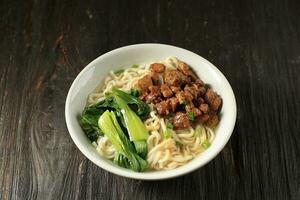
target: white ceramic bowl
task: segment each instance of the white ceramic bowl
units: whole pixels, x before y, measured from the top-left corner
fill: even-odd
[[[187,50],[173,46],[161,44],[138,44],[127,46],[113,50],[99,57],[86,66],[78,75],[71,86],[66,99],[65,112],[66,123],[70,134],[73,140],[82,153],[95,164],[104,169],[112,173],[129,178],[147,180],[154,180],[172,178],[188,173],[201,167],[213,159],[223,148],[228,141],[233,131],[236,119],[236,103],[233,91],[227,80],[221,72],[212,64],[200,56]],[[162,60],[170,56],[174,56],[190,65],[204,82],[209,83],[212,87],[223,99],[223,106],[221,112],[221,120],[216,130],[216,137],[209,148],[187,164],[176,169],[165,171],[155,171],[138,173],[133,171],[116,166],[112,162],[101,157],[96,151],[87,137],[86,137],[79,124],[77,118],[84,108],[86,104],[88,94],[92,92],[95,88],[105,77],[110,71],[135,64]]]

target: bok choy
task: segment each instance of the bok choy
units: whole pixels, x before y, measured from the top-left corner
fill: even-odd
[[[114,162],[115,163],[120,166],[131,169],[131,170],[141,172],[139,171],[144,171],[147,167],[147,161],[141,158],[136,152],[131,143],[122,130],[118,122],[115,114],[111,111],[105,111],[101,116],[98,123],[100,128],[103,132],[106,137],[110,140],[114,147],[115,147],[116,151]]]
[[[143,159],[147,156],[148,149],[146,141],[149,135],[141,119],[146,118],[150,112],[150,107],[145,103],[136,97],[120,90],[114,87],[111,92],[106,94],[105,99],[93,105],[86,107],[83,112],[79,117],[80,125],[87,136],[92,142],[97,141],[98,137],[104,134],[112,143],[116,150],[114,161],[117,165],[137,171],[144,171],[147,166],[147,162]],[[134,93],[138,96],[137,92]]]
[[[135,112],[133,112],[123,99],[117,95],[114,96],[114,97],[117,104],[118,105],[123,117],[125,124],[125,126],[128,132],[131,141],[133,141],[136,151],[143,157],[145,157],[147,153],[147,145],[146,140],[149,136],[148,132],[145,127],[145,126],[141,120],[137,115]]]

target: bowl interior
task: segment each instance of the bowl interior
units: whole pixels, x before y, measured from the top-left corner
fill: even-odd
[[[233,130],[236,118],[236,104],[234,95],[231,87],[225,77],[218,69],[205,59],[189,51],[173,46],[158,44],[140,44],[120,48],[107,53],[101,56],[96,59],[83,69],[74,81],[69,91],[66,103],[66,111],[65,109],[67,127],[74,142],[84,155],[97,165],[106,170],[119,175],[132,178],[150,180],[170,178],[185,174],[202,166],[215,157],[222,149],[227,142]],[[174,56],[190,65],[201,79],[212,86],[215,91],[220,94],[223,100],[223,106],[221,112],[221,120],[216,130],[216,136],[213,142],[209,148],[187,164],[174,170],[145,172],[141,173],[134,172],[117,166],[99,155],[83,132],[77,120],[78,116],[86,105],[87,97],[105,77],[109,71],[128,67],[134,64],[153,62],[162,60],[170,56]]]

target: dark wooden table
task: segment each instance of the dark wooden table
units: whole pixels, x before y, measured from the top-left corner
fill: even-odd
[[[281,0],[265,1],[261,0],[255,1],[155,1],[59,1],[18,1],[2,0],[0,4],[0,199],[155,199],[281,199],[300,199],[300,1],[287,1]],[[76,76],[86,65],[98,56],[113,49],[126,45],[146,42],[168,43],[188,49],[206,58],[216,65],[227,77],[235,92],[238,108],[238,116],[234,132],[229,142],[221,153],[211,162],[202,168],[188,175],[170,180],[151,182],[131,180],[108,173],[87,160],[77,148],[69,136],[64,120],[64,104],[69,87]]]

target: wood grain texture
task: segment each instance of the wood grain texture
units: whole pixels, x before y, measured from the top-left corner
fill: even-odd
[[[238,0],[220,1],[87,1],[15,1],[1,0],[0,7],[0,199],[153,199],[300,199],[300,46],[300,1],[275,0],[271,1]],[[238,116],[234,132],[229,142],[221,153],[211,162],[202,168],[188,175],[170,180],[151,182],[131,180],[113,175],[97,167],[84,157],[72,141],[66,128],[64,116],[64,105],[67,92],[72,82],[81,69],[96,57],[108,51],[121,46],[145,42],[153,42],[166,43],[186,48],[210,60],[225,74],[232,86],[236,96],[238,108]]]

